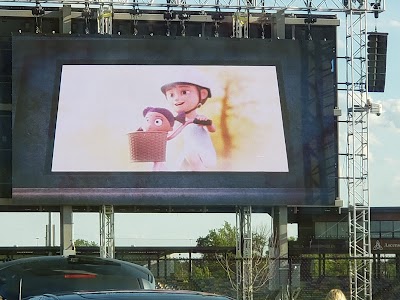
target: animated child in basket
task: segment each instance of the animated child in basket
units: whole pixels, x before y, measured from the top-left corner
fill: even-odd
[[[172,131],[175,121],[174,115],[168,109],[157,107],[146,107],[143,111],[144,121],[145,121],[142,127],[139,128],[138,131],[150,131],[167,132]],[[167,169],[164,162],[154,162],[153,169],[155,171],[161,171]],[[171,138],[171,134],[167,139],[167,140]]]
[[[198,114],[197,110],[205,103],[207,99],[211,97],[211,93],[210,89],[201,83],[198,76],[193,73],[192,79],[187,76],[179,80],[161,86],[161,90],[168,102],[172,107],[176,114],[184,116],[182,123],[196,119],[204,123],[208,121],[208,125],[195,124],[193,123],[188,125],[183,129],[178,138],[183,140],[183,147],[181,151],[181,155],[176,162],[180,170],[198,171],[209,170],[215,167],[216,163],[216,153],[209,132],[215,132],[215,127],[207,117]]]
[[[142,127],[139,128],[138,131],[162,131],[167,132],[173,130],[175,120],[174,116],[171,111],[167,109],[158,107],[147,107],[143,110],[143,114],[145,122]]]
[[[183,129],[184,127],[193,122],[200,123],[205,122],[198,119],[187,121],[185,119],[185,114],[180,113],[175,118],[172,112],[167,109],[159,107],[146,107],[143,111],[144,120],[145,124],[136,131],[148,131],[165,132],[174,131],[167,136],[167,140],[170,140],[177,136]],[[174,126],[175,120],[176,120],[182,123],[178,128],[174,130]]]

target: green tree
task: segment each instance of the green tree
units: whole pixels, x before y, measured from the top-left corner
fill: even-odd
[[[211,273],[207,266],[203,267],[201,267],[193,266],[193,270],[192,277],[196,279],[201,279],[213,277],[211,275]]]
[[[208,234],[204,237],[199,237],[197,240],[197,247],[217,247],[230,246],[234,247],[236,243],[236,228],[225,221],[225,222],[222,228],[210,230]]]
[[[265,287],[271,278],[272,274],[271,269],[276,258],[269,259],[269,242],[274,246],[274,240],[270,233],[264,228],[260,228],[252,232],[252,280],[251,284],[254,291],[258,291]],[[236,271],[237,264],[236,253],[228,253],[224,255],[220,254],[208,255],[204,255],[204,260],[201,273],[199,269],[197,274],[206,277],[206,274],[212,277],[220,279],[225,278],[231,283],[233,290],[240,288],[236,284]],[[227,246],[234,247],[236,244],[236,237],[237,231],[236,227],[231,225],[226,221],[221,228],[210,230],[206,236],[197,239],[197,246],[206,247],[216,247]]]
[[[236,228],[230,224],[226,220],[221,228],[209,230],[207,235],[203,237],[199,237],[197,240],[197,247],[235,247],[236,241]],[[223,278],[227,276],[226,273],[218,261],[215,253],[207,254],[207,253],[203,255],[203,260],[199,261],[196,265],[196,277],[198,278],[202,276],[205,278],[212,277],[216,277]],[[235,253],[229,253],[225,254],[217,254],[220,256],[224,256],[224,259],[231,261],[234,265]]]
[[[93,241],[89,241],[82,239],[78,239],[74,241],[74,242],[75,247],[94,247],[99,245],[97,243]]]
[[[210,230],[208,234],[204,237],[199,237],[197,240],[197,247],[236,247],[236,239],[237,229],[226,221],[220,229],[214,229]],[[262,257],[266,255],[268,251],[268,234],[264,228],[260,228],[252,233],[252,240],[253,256]]]

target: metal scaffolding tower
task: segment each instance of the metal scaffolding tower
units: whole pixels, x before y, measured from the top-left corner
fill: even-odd
[[[253,288],[252,257],[252,239],[251,216],[252,210],[250,205],[245,207],[238,207],[236,211],[236,266],[237,300],[253,300]]]
[[[109,205],[103,205],[100,214],[100,257],[105,258],[115,258],[115,246],[114,223],[114,210],[113,206]]]
[[[350,8],[346,13],[346,54],[347,68],[346,72],[347,98],[347,153],[346,157],[347,165],[347,178],[349,209],[349,246],[350,266],[350,293],[351,299],[372,299],[372,289],[371,278],[372,268],[370,234],[370,210],[368,164],[368,119],[369,111],[367,82],[368,78],[367,59],[367,16],[369,3],[360,2],[349,2]]]

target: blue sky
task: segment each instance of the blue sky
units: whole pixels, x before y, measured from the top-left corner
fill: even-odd
[[[400,202],[399,194],[400,188],[400,78],[400,1],[392,0],[386,2],[386,10],[376,20],[371,15],[368,19],[368,31],[374,31],[376,26],[378,32],[388,32],[388,42],[386,86],[384,93],[369,93],[372,102],[384,104],[382,116],[370,115],[369,124],[369,168],[370,202],[372,207],[393,206],[398,206]],[[225,221],[235,225],[235,214],[200,214],[115,214],[116,246],[123,246],[131,245],[140,246],[194,246],[198,237],[206,235],[209,230],[221,227]],[[26,246],[45,245],[45,228],[48,221],[48,213],[0,213],[0,246]],[[83,239],[99,243],[99,214],[94,213],[90,214],[76,213],[74,217],[74,239]],[[270,217],[266,214],[252,214],[253,228],[270,228]],[[344,22],[342,21],[338,33],[338,55],[343,57],[345,49]],[[58,232],[59,229],[59,214],[52,213],[52,218]],[[343,95],[339,95],[341,109],[346,112],[346,105]],[[345,182],[341,182],[342,195],[347,193]],[[344,70],[339,70],[339,78],[344,78]],[[341,141],[345,140],[345,132],[341,131]],[[57,231],[56,244],[60,243]],[[295,231],[289,231],[293,236]],[[344,16],[337,15],[343,20]]]
[[[386,10],[378,19],[370,18],[369,23],[368,30],[372,32],[377,25],[377,32],[388,32],[388,43],[386,85],[384,93],[368,93],[373,102],[382,103],[383,107],[383,111],[382,116],[370,115],[369,132],[370,136],[369,143],[369,150],[370,154],[369,165],[370,201],[371,206],[398,206],[400,203],[399,195],[400,185],[400,158],[399,154],[400,142],[400,91],[399,87],[400,81],[399,77],[400,63],[400,18],[399,14],[400,10],[400,1],[395,1],[386,1]]]

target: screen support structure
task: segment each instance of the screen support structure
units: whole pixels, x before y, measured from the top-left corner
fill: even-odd
[[[248,11],[244,12],[238,11],[233,15],[232,21],[233,33],[233,37],[238,38],[249,38],[249,13]]]
[[[278,207],[273,207],[271,215],[273,223],[272,225],[273,229],[273,233],[271,237],[269,245],[270,269],[270,288],[274,290],[279,290],[279,297],[283,300],[292,299],[289,281],[289,274],[292,274],[289,270],[289,259],[287,230],[288,220],[288,210],[287,206],[280,206]]]
[[[115,258],[115,245],[114,222],[114,207],[111,205],[103,205],[101,209],[100,216],[100,257],[105,258]]]
[[[98,26],[98,33],[101,34],[112,34],[113,8],[112,4],[108,4],[101,0],[100,5],[100,6],[98,10],[97,22]]]
[[[72,206],[62,206],[60,212],[61,237],[60,238],[60,253],[65,256],[72,255],[76,254],[75,249],[75,247],[73,239],[73,215]]]
[[[377,11],[370,2],[359,0],[327,0],[303,1],[283,0],[272,6],[267,6],[264,1],[258,1],[250,2],[246,0],[239,0],[235,3],[216,5],[214,0],[195,0],[192,5],[184,1],[174,2],[175,7],[190,10],[194,8],[228,10],[242,11],[283,12],[295,12],[299,11],[310,12],[344,12],[346,16],[346,57],[347,65],[346,80],[347,102],[349,110],[347,118],[347,170],[349,214],[350,256],[354,258],[351,267],[350,277],[351,289],[351,299],[372,299],[371,274],[370,255],[370,245],[369,241],[370,219],[369,213],[370,209],[368,174],[368,118],[369,110],[361,111],[355,111],[356,105],[364,106],[367,94],[366,84],[367,80],[366,63],[366,17],[368,13],[379,13],[385,10],[385,1],[373,0],[381,5]],[[100,26],[100,33],[112,34],[112,12],[114,11],[113,2],[122,7],[132,7],[132,1],[104,1],[102,6],[103,12],[107,12],[104,8],[111,8],[108,15],[103,13],[99,10],[98,16],[107,22],[105,27]],[[134,6],[139,8],[151,5],[157,7],[166,7],[170,3],[160,0],[148,0],[136,2]],[[87,1],[59,1],[58,3],[60,6],[69,5],[82,5]],[[1,6],[8,2],[17,2],[21,5],[22,1],[5,1]],[[304,1],[304,7],[298,4]],[[67,241],[65,236],[62,241]],[[65,249],[64,243],[61,250]],[[53,5],[57,4],[54,0]]]
[[[237,300],[253,300],[253,293],[252,252],[252,239],[251,218],[252,210],[251,206],[245,206],[241,207],[237,207],[236,212],[236,258]]]
[[[100,216],[100,257],[105,258],[115,258],[115,245],[114,222],[114,207],[111,205],[103,205],[101,209]],[[108,3],[101,1],[99,6],[97,19],[98,31],[99,34],[112,34],[113,16],[113,8],[112,3]]]
[[[357,3],[349,1],[350,8],[346,13],[346,52],[347,70],[346,74],[347,96],[347,152],[346,156],[348,197],[349,215],[349,230],[350,282],[350,293],[351,299],[372,299],[372,261],[370,231],[370,204],[368,166],[368,146],[369,142],[368,135],[368,118],[370,110],[368,103],[367,73],[367,13],[369,2]]]

